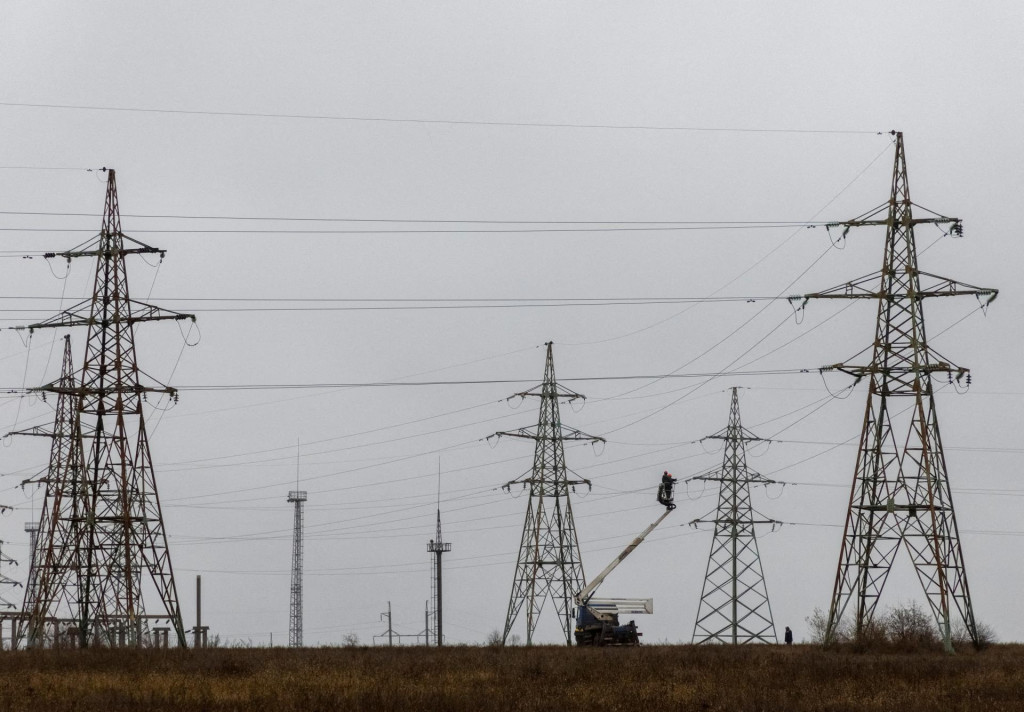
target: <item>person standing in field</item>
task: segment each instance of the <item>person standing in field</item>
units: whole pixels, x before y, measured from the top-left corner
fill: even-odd
[[[787,626],[785,630],[784,640],[786,645],[793,645],[793,634],[790,628]]]

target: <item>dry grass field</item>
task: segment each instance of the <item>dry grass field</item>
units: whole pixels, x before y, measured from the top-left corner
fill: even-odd
[[[899,653],[860,653],[849,650],[823,650],[816,646],[743,647],[646,646],[632,649],[603,649],[456,647],[441,649],[409,648],[227,649],[152,651],[100,650],[76,651],[32,651],[0,654],[0,710],[276,710],[457,710],[471,712],[491,710],[667,710],[790,711],[855,710],[859,712],[929,710],[1024,710],[1024,645],[995,645],[983,651],[950,656],[937,652]]]

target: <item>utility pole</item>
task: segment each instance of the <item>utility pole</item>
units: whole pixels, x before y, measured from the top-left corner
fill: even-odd
[[[748,468],[746,462],[746,443],[763,441],[741,425],[738,391],[734,386],[731,390],[731,404],[728,425],[723,431],[704,439],[724,440],[723,462],[720,469],[692,477],[686,481],[719,482],[719,496],[717,510],[712,518],[694,520],[691,525],[714,524],[714,534],[692,641],[696,643],[778,643],[756,538],[756,525],[776,525],[778,521],[765,518],[752,508],[750,485],[766,485],[774,482]]]
[[[32,390],[58,394],[58,421],[47,479],[47,497],[39,525],[43,546],[36,603],[29,617],[30,639],[38,640],[45,626],[59,620],[68,623],[76,632],[79,645],[144,645],[150,634],[149,623],[165,620],[174,629],[179,647],[185,647],[185,637],[142,406],[149,394],[176,399],[176,389],[147,381],[138,365],[134,330],[139,323],[169,320],[194,320],[194,316],[166,310],[129,298],[126,257],[134,255],[164,255],[164,251],[133,239],[122,233],[114,169],[105,169],[108,177],[101,230],[95,241],[66,252],[46,254],[51,258],[96,258],[93,296],[50,319],[20,329],[87,327],[85,359],[77,377],[65,378]],[[143,592],[143,574],[147,575],[159,603],[159,613],[147,613]]]
[[[850,221],[830,226],[843,228],[843,235],[854,226],[885,226],[886,238],[881,271],[821,292],[803,295],[802,299],[869,299],[879,303],[871,363],[863,367],[842,363],[824,367],[821,371],[841,371],[859,380],[868,378],[868,395],[825,640],[834,641],[844,615],[852,611],[857,636],[870,624],[898,549],[903,545],[910,556],[947,651],[952,651],[951,619],[954,614],[962,621],[975,645],[979,642],[940,434],[932,380],[933,374],[940,374],[959,385],[970,386],[969,370],[952,364],[928,347],[923,308],[925,298],[974,295],[985,309],[999,290],[978,287],[919,271],[914,227],[923,224],[948,225],[951,236],[962,236],[962,221],[922,209],[928,217],[915,218],[909,191],[903,134],[895,131],[895,157],[889,203]]]
[[[603,438],[595,437],[563,425],[559,412],[560,400],[571,402],[585,397],[557,384],[552,353],[552,343],[548,341],[543,383],[533,389],[517,394],[513,397],[537,397],[540,401],[538,425],[495,435],[535,440],[535,452],[532,470],[526,475],[502,486],[508,492],[514,484],[529,488],[529,498],[516,570],[502,640],[506,644],[513,625],[522,607],[526,606],[526,644],[531,645],[540,613],[548,596],[552,598],[567,644],[571,646],[574,627],[574,597],[586,584],[569,495],[576,485],[591,485],[586,479],[569,479],[565,462],[563,442],[567,441],[604,442]]]

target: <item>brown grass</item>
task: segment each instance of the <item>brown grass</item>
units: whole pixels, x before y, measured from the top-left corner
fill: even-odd
[[[817,647],[646,646],[632,649],[604,649],[451,647],[447,648],[210,649],[203,651],[32,651],[0,654],[0,710],[276,710],[447,710],[473,712],[493,710],[668,710],[836,710],[877,711],[983,710],[987,712],[1024,709],[1024,646],[998,644],[982,652],[948,656],[941,653],[854,653],[848,650],[825,651]]]

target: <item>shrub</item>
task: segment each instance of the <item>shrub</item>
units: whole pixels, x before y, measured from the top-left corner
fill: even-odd
[[[892,608],[885,617],[883,622],[885,638],[892,646],[904,651],[910,651],[937,647],[940,641],[939,632],[932,615],[915,602],[900,604]]]
[[[976,622],[977,641],[976,648],[980,650],[988,647],[996,643],[998,639],[992,627],[984,623]],[[951,635],[954,646],[959,648],[969,646],[975,644],[971,637],[965,624],[961,621],[956,621],[953,625]]]
[[[829,615],[819,607],[815,607],[812,615],[805,618],[811,642],[820,645],[826,645]],[[841,619],[837,626],[830,644],[844,644],[850,642],[853,638],[849,623],[846,619]]]

